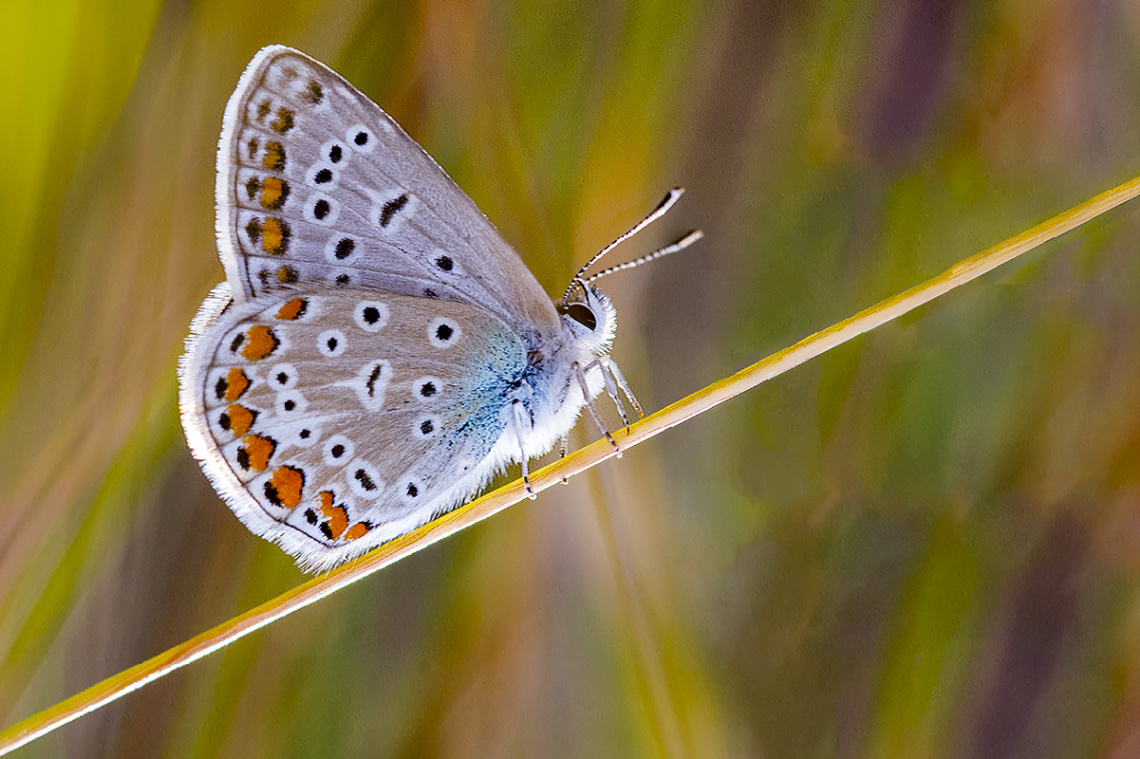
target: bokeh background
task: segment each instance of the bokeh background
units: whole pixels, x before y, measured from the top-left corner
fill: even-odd
[[[0,0],[0,168],[0,721],[6,726],[304,581],[286,555],[248,533],[221,503],[188,453],[177,421],[175,364],[192,314],[222,273],[213,242],[214,151],[223,107],[248,59],[264,44],[289,43],[332,65],[396,117],[478,202],[553,294],[587,256],[638,219],[675,183],[689,190],[670,218],[614,256],[626,260],[694,226],[708,235],[694,250],[606,282],[621,317],[615,355],[648,409],[660,407],[1140,172],[1140,5],[1130,0],[722,0],[718,2],[331,2]],[[1140,207],[1126,206],[1000,271],[688,423],[571,483],[491,519],[20,750],[19,757],[1135,757],[1140,743]]]

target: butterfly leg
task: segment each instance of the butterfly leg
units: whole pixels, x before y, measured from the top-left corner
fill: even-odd
[[[617,365],[609,356],[604,356],[599,360],[612,376],[623,393],[633,406],[639,419],[644,418],[644,413],[642,408]]]
[[[589,386],[587,382],[585,370],[579,363],[575,362],[573,365],[584,398],[586,399],[585,406],[596,425],[610,443],[616,452],[619,458],[622,454],[622,450],[605,426],[597,412],[589,395]]]
[[[628,433],[630,426],[630,422],[626,412],[625,405],[622,403],[618,394],[618,388],[613,377],[604,363],[598,361],[597,363],[600,369],[605,385],[606,392],[613,401],[624,426]]]
[[[618,391],[620,386],[622,392],[632,404],[640,419],[644,416],[641,407],[614,362],[607,357],[603,357],[591,362],[586,368],[586,372],[597,366],[602,375],[606,392],[613,401],[627,433],[630,427],[630,421],[627,414],[625,405],[622,401]]]
[[[560,458],[565,458],[568,451],[568,435],[564,433],[561,437],[560,446]],[[568,478],[564,476],[560,483],[564,485],[568,484]]]
[[[523,482],[529,499],[533,500],[537,498],[530,483],[529,470],[529,458],[523,444],[523,432],[525,428],[524,410],[521,402],[517,399],[512,402],[512,409],[516,432],[520,447],[522,475]]]

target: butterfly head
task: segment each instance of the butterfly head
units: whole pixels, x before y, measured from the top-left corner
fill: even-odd
[[[558,308],[564,325],[582,349],[587,359],[608,353],[616,332],[616,312],[609,298],[592,284],[596,280],[616,272],[636,267],[653,260],[682,250],[701,238],[703,234],[698,230],[692,230],[674,243],[637,259],[586,276],[586,272],[599,260],[615,247],[663,215],[679,198],[684,190],[678,187],[670,191],[656,209],[635,226],[598,252],[579,269],[564,292]]]
[[[581,295],[572,299],[566,299],[559,309],[564,326],[574,337],[579,346],[592,357],[607,354],[616,334],[616,311],[610,299],[598,288],[578,281],[581,287],[574,290]]]

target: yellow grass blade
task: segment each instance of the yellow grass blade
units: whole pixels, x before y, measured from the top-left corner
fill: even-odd
[[[310,581],[184,643],[101,682],[60,703],[0,732],[0,756],[9,752],[148,683],[209,654],[250,633],[316,601],[466,527],[491,516],[527,497],[520,482],[514,482],[470,503],[356,561]],[[924,283],[881,302],[689,396],[615,435],[622,448],[632,447],[814,357],[925,304],[1036,247],[1104,213],[1140,194],[1140,176],[997,245],[974,255]],[[607,441],[598,441],[537,472],[532,479],[534,490],[541,491],[616,455]]]

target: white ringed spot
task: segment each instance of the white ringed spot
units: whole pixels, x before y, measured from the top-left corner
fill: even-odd
[[[277,393],[276,400],[276,412],[279,417],[286,419],[295,419],[303,415],[309,406],[308,402],[300,391],[293,389]]]
[[[446,348],[456,343],[462,335],[462,331],[456,320],[445,317],[437,317],[428,325],[428,335],[430,343],[436,348]]]
[[[347,469],[347,476],[350,488],[357,496],[369,500],[376,500],[383,492],[385,485],[375,467],[367,461],[357,458]]]
[[[305,202],[304,211],[305,219],[312,223],[325,226],[332,226],[339,218],[340,206],[338,201],[323,193],[314,193]]]
[[[414,380],[412,384],[412,394],[418,401],[425,402],[433,401],[438,399],[443,389],[443,381],[437,377],[429,375],[425,375]]]
[[[339,181],[339,172],[335,166],[329,163],[323,162],[318,162],[307,169],[305,176],[306,183],[323,191],[330,191],[336,188]]]
[[[349,161],[351,154],[347,145],[341,140],[334,139],[328,141],[321,146],[320,153],[322,159],[332,165],[339,167],[345,166]]]
[[[406,220],[413,218],[416,214],[418,207],[418,199],[408,191],[398,188],[386,193],[369,192],[373,202],[369,215],[369,221],[380,231],[386,234],[392,234],[398,231]]]
[[[291,444],[302,448],[311,446],[321,439],[321,432],[320,428],[311,424],[306,424],[302,422],[293,426],[294,432],[290,440]]]
[[[329,239],[325,246],[324,251],[325,260],[333,264],[341,264],[352,263],[360,255],[361,247],[354,238],[338,234]]]
[[[461,276],[465,273],[463,268],[455,257],[442,249],[437,249],[430,255],[430,262],[433,268],[444,276],[453,277]]]
[[[370,153],[375,149],[377,142],[375,135],[368,127],[362,124],[358,124],[349,128],[345,134],[345,139],[352,149],[358,152],[365,153]]]
[[[335,358],[341,356],[347,348],[347,341],[342,331],[333,329],[324,331],[318,336],[316,346],[321,355],[330,358]]]
[[[347,437],[342,434],[332,436],[325,441],[322,447],[322,454],[324,462],[327,466],[334,467],[343,466],[353,459],[355,451],[354,443]]]
[[[355,390],[362,405],[369,410],[379,410],[383,405],[388,384],[392,378],[393,374],[389,360],[379,359],[366,363],[350,383]]]
[[[389,317],[389,310],[387,305],[379,301],[361,301],[354,306],[353,317],[356,324],[360,329],[370,332],[377,332],[387,324]]]
[[[295,387],[298,379],[298,373],[295,367],[289,363],[281,363],[273,366],[267,373],[267,381],[269,385],[278,390],[287,390]]]

